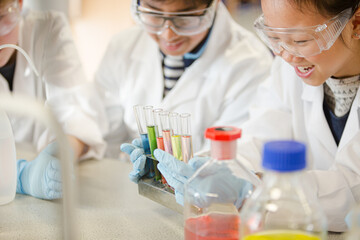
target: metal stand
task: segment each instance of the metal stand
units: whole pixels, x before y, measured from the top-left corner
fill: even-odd
[[[176,202],[174,193],[171,189],[160,182],[153,179],[148,179],[144,178],[140,180],[138,184],[138,188],[139,194],[152,200],[160,204],[177,212],[182,214],[183,212],[183,206],[182,206]]]

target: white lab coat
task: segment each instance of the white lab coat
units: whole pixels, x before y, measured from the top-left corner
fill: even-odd
[[[195,152],[204,146],[204,133],[206,128],[216,125],[238,125],[248,119],[248,107],[257,87],[265,78],[269,71],[272,60],[271,54],[255,36],[234,22],[223,4],[220,2],[213,28],[205,50],[200,58],[195,61],[183,74],[175,86],[163,100],[164,81],[159,47],[144,30],[139,27],[135,27],[121,33],[112,40],[109,46],[98,71],[95,80],[98,85],[98,89],[102,94],[108,118],[110,132],[104,137],[109,146],[108,154],[115,156],[119,154],[119,147],[121,143],[139,136],[132,107],[137,104],[151,105],[175,112],[192,114],[193,143]]]
[[[280,58],[275,59],[270,78],[259,88],[257,97],[254,104],[250,109],[250,120],[243,125],[243,136],[238,145],[238,152],[244,161],[248,160],[255,171],[261,171],[261,152],[263,144],[266,140],[283,139],[292,139],[304,142],[307,146],[308,170],[306,174],[307,182],[307,187],[310,192],[315,192],[319,199],[321,204],[327,215],[328,219],[329,231],[343,231],[347,229],[344,219],[349,210],[356,202],[360,204],[360,133],[359,129],[360,115],[360,88],[357,94],[352,106],[339,146],[337,146],[327,122],[323,110],[323,101],[324,95],[323,86],[316,87],[305,84],[296,74],[293,67]]]
[[[51,107],[57,118],[62,125],[65,133],[76,137],[91,147],[85,157],[101,157],[105,149],[105,144],[99,126],[105,131],[106,127],[103,120],[105,115],[96,98],[96,92],[91,84],[87,82],[73,41],[69,25],[64,15],[56,12],[34,12],[25,10],[22,15],[19,33],[19,46],[25,50],[33,61],[43,80],[35,75],[26,60],[21,53],[17,52],[12,94],[29,96],[44,101],[47,106]],[[40,150],[54,138],[53,134],[41,124],[27,117],[10,114],[10,118],[13,128],[16,143],[31,143],[35,149]],[[0,74],[0,94],[11,94],[6,79]]]

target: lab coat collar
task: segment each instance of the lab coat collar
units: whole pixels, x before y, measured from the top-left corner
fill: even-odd
[[[311,86],[303,83],[303,90],[302,97],[303,101],[308,102],[309,108],[305,111],[308,115],[304,117],[308,120],[308,133],[315,136],[320,143],[333,155],[337,152],[337,146],[333,136],[329,127],[323,111],[323,99],[324,95],[323,86]],[[302,81],[301,78],[297,80]]]
[[[302,97],[303,101],[312,102],[313,106],[310,114],[309,125],[309,130],[312,134],[316,135],[318,139],[326,148],[329,152],[334,154],[335,148],[339,152],[342,148],[346,146],[359,131],[360,123],[360,87],[353,102],[347,122],[345,128],[338,146],[337,147],[333,136],[329,127],[326,119],[323,113],[323,100],[324,96],[323,85],[315,87],[303,83],[303,90]]]
[[[355,136],[359,131],[360,121],[360,87],[357,92],[357,94],[353,102],[347,122],[342,136],[339,145],[339,151],[349,143]]]

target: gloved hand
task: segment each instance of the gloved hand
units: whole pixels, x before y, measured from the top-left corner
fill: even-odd
[[[142,144],[141,139],[137,138],[132,141],[132,144],[126,143],[125,143],[120,146],[120,150],[126,153],[130,156],[130,159],[133,164],[133,169],[130,173],[129,176],[130,180],[136,183],[138,183],[139,179],[145,175],[149,172],[149,167],[146,163],[146,155],[144,154],[144,150]]]
[[[206,207],[213,203],[219,202],[220,203],[228,202],[233,204],[238,208],[240,207],[245,197],[252,192],[253,186],[250,182],[237,175],[233,171],[229,161],[217,161],[216,164],[210,164],[209,158],[197,157],[190,160],[187,164],[160,150],[155,150],[154,154],[159,161],[158,168],[168,182],[175,190],[176,201],[183,206],[184,202],[184,183],[194,174],[197,169],[202,168],[202,173],[197,178],[192,180],[190,185],[188,186],[190,191],[198,194],[191,194],[193,198],[188,200],[192,204],[201,208]]]
[[[176,202],[180,204],[180,205],[184,205],[184,185],[189,178],[194,174],[196,170],[202,166],[210,158],[206,157],[195,157],[189,160],[187,164],[184,162],[177,159],[173,156],[157,148],[154,152],[155,157],[159,162],[157,166],[169,185],[174,188],[175,192]]]
[[[22,159],[17,161],[17,174],[18,178],[17,183],[17,193],[26,194],[39,198],[44,199],[57,199],[62,197],[62,189],[61,170],[60,163],[56,156],[58,149],[57,143],[53,142],[48,145],[45,149],[41,151],[37,157],[32,161],[28,162],[28,161]]]

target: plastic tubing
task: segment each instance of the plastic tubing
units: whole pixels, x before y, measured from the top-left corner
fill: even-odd
[[[28,116],[32,117],[51,129],[55,134],[60,150],[59,155],[62,171],[61,172],[62,176],[63,196],[62,202],[63,206],[62,214],[63,233],[62,239],[78,239],[80,235],[77,228],[77,218],[75,204],[76,188],[73,180],[75,175],[74,166],[75,161],[67,138],[63,132],[61,127],[49,108],[44,107],[45,103],[25,96],[16,96],[0,95],[0,109],[17,114],[21,116]],[[0,50],[6,48],[12,48],[18,50],[25,57],[36,76],[40,78],[40,75],[29,55],[19,46],[12,44],[0,45]]]

